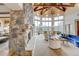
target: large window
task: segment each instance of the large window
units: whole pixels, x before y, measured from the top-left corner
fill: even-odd
[[[58,20],[58,17],[54,17],[54,20]]]
[[[34,16],[35,21],[36,20],[40,20],[40,17],[36,16]]]
[[[53,19],[49,18],[45,17],[47,18],[42,18],[43,21],[51,21]]]
[[[54,24],[54,26],[58,26],[63,25],[63,21],[55,21]]]
[[[45,27],[50,27],[52,24],[51,19],[52,21],[52,19],[48,17],[47,19],[47,17],[43,17],[42,20],[42,26]]]
[[[64,16],[60,15],[55,17],[54,18],[54,29],[55,31],[59,31],[63,33],[63,22]]]
[[[63,16],[58,16],[54,17],[54,26],[64,25],[63,24],[63,18],[64,20]]]
[[[39,26],[40,24],[40,22],[38,21],[34,21],[35,26]]]
[[[57,16],[53,18],[55,19],[53,20],[63,20],[63,16]]]
[[[53,26],[52,25],[52,22],[49,22],[49,27]]]
[[[47,31],[51,30],[52,24],[52,18],[50,17],[46,17],[34,16],[34,21],[35,29],[36,27],[38,32],[41,28],[42,31]]]
[[[53,24],[50,22],[42,22],[42,26],[47,27],[49,27]]]
[[[59,16],[59,20],[63,20],[63,16]]]

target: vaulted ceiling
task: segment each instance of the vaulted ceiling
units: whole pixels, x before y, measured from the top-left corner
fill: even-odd
[[[74,7],[75,5],[75,3],[34,3],[33,6],[34,12],[40,14],[40,15],[47,14],[52,14],[61,13],[61,14],[65,12],[68,6],[69,7]]]
[[[74,7],[75,5],[75,3],[32,3],[33,7],[34,13],[42,15],[51,14],[63,14],[66,10],[66,9],[70,7]],[[23,4],[21,3],[0,3],[0,18],[5,17],[3,18],[8,17],[10,17],[9,13],[11,9],[12,10],[23,10]]]

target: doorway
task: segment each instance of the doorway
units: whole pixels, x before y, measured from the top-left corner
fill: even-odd
[[[79,37],[79,21],[77,21],[77,34]]]

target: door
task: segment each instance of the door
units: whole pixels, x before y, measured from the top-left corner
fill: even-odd
[[[77,34],[79,37],[79,21],[77,21]]]

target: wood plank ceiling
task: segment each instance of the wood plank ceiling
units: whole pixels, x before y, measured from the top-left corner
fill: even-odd
[[[65,12],[68,6],[69,7],[74,7],[75,5],[75,3],[34,3],[33,6],[34,12],[39,12],[40,15],[42,15],[49,10],[50,10],[50,12],[53,13],[51,12],[52,10],[56,10],[57,9],[63,12]],[[50,9],[53,7],[57,8],[55,9]]]

